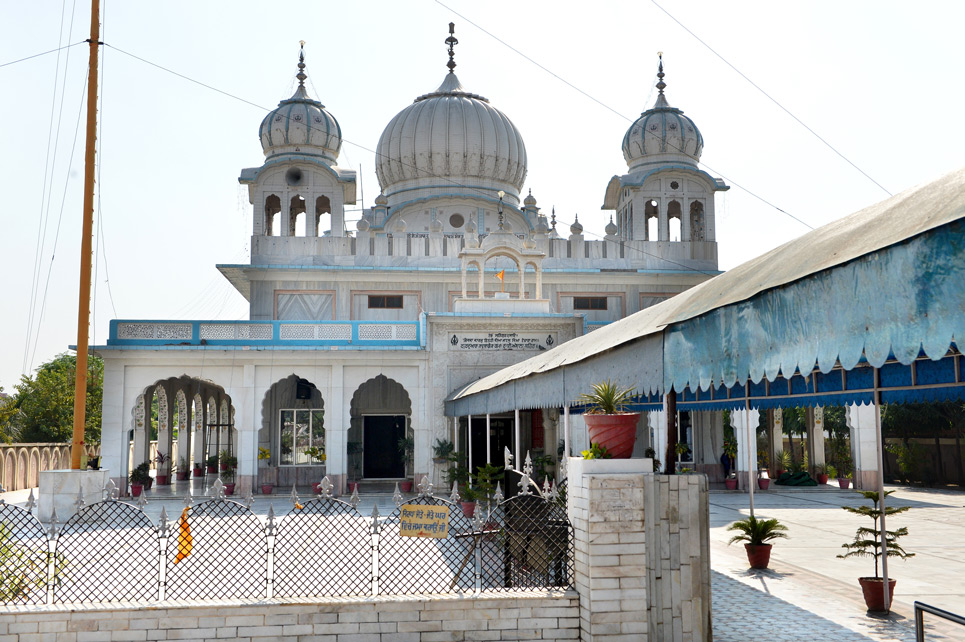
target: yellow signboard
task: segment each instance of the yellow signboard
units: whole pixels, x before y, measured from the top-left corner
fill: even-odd
[[[432,505],[403,505],[401,508],[400,535],[406,537],[446,538],[448,534],[449,507]]]

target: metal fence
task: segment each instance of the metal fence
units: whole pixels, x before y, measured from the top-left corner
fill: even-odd
[[[0,503],[0,601],[6,604],[103,603],[203,599],[258,599],[276,597],[347,597],[528,590],[572,587],[574,542],[564,505],[554,487],[533,492],[528,479],[517,496],[504,500],[499,487],[489,503],[471,505],[475,513],[467,517],[455,487],[448,499],[432,495],[432,486],[424,479],[416,496],[405,498],[396,490],[394,512],[382,517],[375,508],[369,517],[359,513],[357,492],[347,502],[331,496],[332,483],[325,477],[318,497],[303,501],[292,489],[292,510],[277,519],[271,506],[266,521],[250,511],[251,495],[242,502],[226,499],[220,480],[212,486],[212,498],[194,504],[189,496],[181,513],[171,520],[163,508],[157,525],[142,510],[148,501],[142,496],[137,505],[120,501],[112,481],[105,490],[106,499],[87,505],[79,495],[77,512],[62,526],[55,518],[47,529],[32,514],[33,500],[24,508]]]

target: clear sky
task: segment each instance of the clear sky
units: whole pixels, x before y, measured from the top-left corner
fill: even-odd
[[[435,1],[291,2],[169,0],[151,3],[107,0],[102,9],[103,70],[96,279],[92,343],[105,343],[110,319],[246,319],[246,303],[216,271],[214,264],[247,262],[252,212],[237,176],[264,160],[256,132],[265,111],[293,93],[299,40],[305,40],[310,90],[340,122],[345,140],[338,163],[360,171],[366,207],[378,193],[373,150],[386,123],[417,96],[435,89],[446,74],[448,22],[456,22],[458,76],[467,89],[487,97],[522,131],[530,163],[526,184],[547,214],[553,205],[564,231],[577,213],[589,239],[601,234],[609,216],[600,210],[608,179],[627,170],[619,145],[631,121],[655,100],[656,51],[664,51],[668,101],[694,119],[705,139],[702,167],[733,187],[716,201],[720,268],[729,268],[808,231],[786,212],[817,228],[889,195],[820,141],[700,42],[704,42],[893,194],[963,165],[965,74],[965,3],[800,0],[747,2],[677,0],[601,2]],[[75,343],[83,169],[83,123],[79,129],[88,47],[75,45],[58,54],[0,67],[0,186],[0,259],[4,276],[0,383],[8,392],[21,376]],[[48,1],[0,3],[0,64],[88,38],[90,4]],[[249,102],[232,98],[133,58],[128,53]]]

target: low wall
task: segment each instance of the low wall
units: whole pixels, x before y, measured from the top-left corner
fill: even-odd
[[[358,600],[342,599],[291,601],[263,601],[252,603],[210,601],[179,605],[125,607],[105,605],[74,605],[70,607],[9,607],[0,614],[0,637],[11,642],[55,639],[59,642],[142,640],[193,640],[217,642],[238,639],[254,642],[286,638],[330,642],[416,642],[482,640],[576,640],[580,638],[579,599],[574,591],[515,595],[485,594],[471,596],[395,597]]]
[[[69,468],[71,459],[71,445],[51,443],[15,443],[11,444],[0,444],[0,483],[6,492],[38,487],[39,483],[39,473],[43,471]],[[88,457],[97,456],[101,450],[99,446],[85,446]]]

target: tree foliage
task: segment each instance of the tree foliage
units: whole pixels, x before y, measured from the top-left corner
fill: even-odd
[[[0,406],[0,427],[11,440],[21,442],[36,442],[65,443],[71,440],[73,429],[73,413],[76,355],[63,353],[39,367],[33,377],[23,376],[15,388],[15,393]],[[98,443],[100,439],[103,376],[103,360],[91,355],[88,362],[85,438],[86,443]]]

